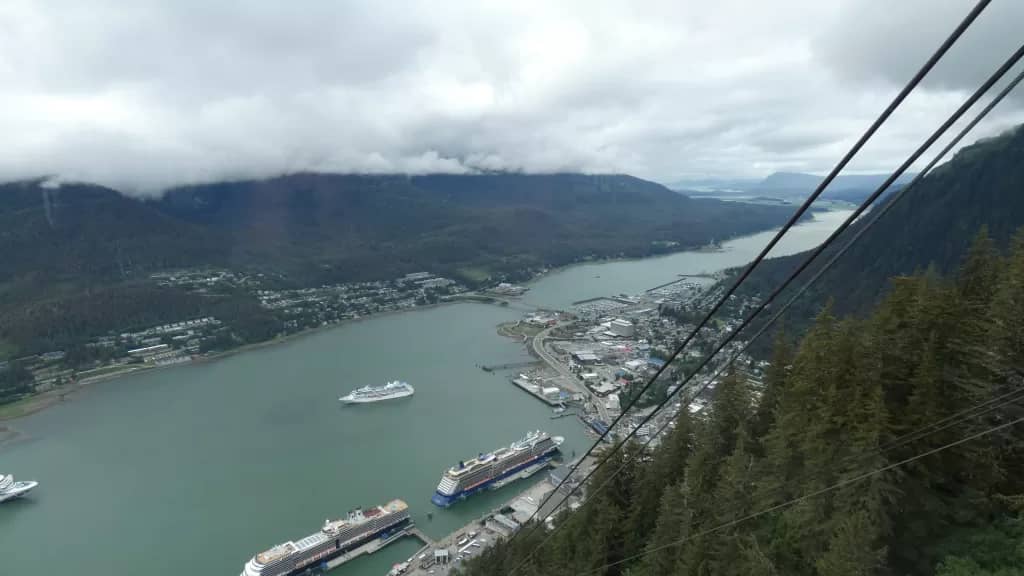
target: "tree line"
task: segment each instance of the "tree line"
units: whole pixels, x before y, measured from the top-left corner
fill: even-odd
[[[555,516],[556,534],[527,561],[528,554],[549,536],[545,529],[492,547],[460,569],[467,576],[513,574],[520,576],[553,575],[703,576],[760,575],[852,576],[910,574],[1017,576],[1024,574],[1024,425],[1011,426],[860,480],[860,476],[1024,416],[1020,400],[962,419],[956,416],[972,406],[989,406],[1021,389],[1024,330],[1024,232],[1017,233],[1004,257],[986,234],[978,235],[954,277],[945,278],[932,271],[892,279],[889,293],[867,316],[839,318],[826,305],[799,343],[779,336],[761,387],[733,373],[721,381],[707,409],[695,415],[682,409],[671,430],[653,451],[629,444],[596,473],[587,490],[606,483],[580,510]],[[842,486],[760,515],[756,513],[838,484]]]

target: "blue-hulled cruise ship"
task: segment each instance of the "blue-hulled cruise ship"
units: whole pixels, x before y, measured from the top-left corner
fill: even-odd
[[[480,490],[499,487],[518,478],[526,477],[544,468],[558,450],[564,439],[557,436],[553,437],[544,432],[535,431],[518,441],[487,454],[481,454],[472,460],[461,462],[444,473],[432,499],[433,503],[443,508]]]

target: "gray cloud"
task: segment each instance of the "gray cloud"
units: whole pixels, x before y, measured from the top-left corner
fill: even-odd
[[[625,172],[662,181],[701,176],[760,176],[777,169],[826,171],[972,4],[968,0],[879,2],[873,0],[750,2],[745,1],[620,3],[519,1],[503,3],[262,2],[9,0],[0,6],[0,131],[4,136],[0,180],[51,174],[149,194],[177,184],[309,170],[352,172],[411,172],[491,170]],[[921,93],[913,97],[852,168],[867,171],[891,169],[1021,40],[1015,25],[1024,20],[1024,4],[1002,0],[994,3]],[[986,135],[1024,118],[1018,98],[978,132]]]

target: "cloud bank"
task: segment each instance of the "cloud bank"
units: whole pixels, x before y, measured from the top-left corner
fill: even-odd
[[[622,172],[665,182],[692,177],[759,177],[776,170],[825,171],[838,158],[973,4],[967,0],[879,2],[872,0],[751,2],[747,1],[563,2],[264,2],[8,0],[0,5],[0,181],[48,174],[105,184],[130,192],[155,193],[169,186],[230,178],[262,177],[297,171],[381,173],[469,172],[478,170]],[[890,170],[1017,46],[1024,2],[995,1],[944,62],[851,168],[860,171]],[[1024,120],[1024,99],[1009,100],[977,134],[983,136]]]

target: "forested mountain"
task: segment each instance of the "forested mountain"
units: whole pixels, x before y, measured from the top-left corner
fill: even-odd
[[[174,189],[157,199],[136,199],[97,185],[67,184],[53,190],[41,181],[0,184],[0,358],[64,348],[86,336],[212,314],[246,326],[247,340],[267,338],[275,333],[251,294],[233,293],[204,298],[151,284],[152,273],[170,269],[215,267],[271,275],[281,286],[302,287],[353,281],[388,279],[424,269],[471,284],[490,278],[520,279],[541,268],[592,258],[650,255],[685,248],[777,226],[789,216],[792,208],[748,205],[684,197],[656,184],[628,176],[551,175],[377,176],[298,174],[265,180],[220,183]]]
[[[236,261],[249,265],[254,254],[260,259],[273,258],[280,267],[302,275],[316,269],[317,281],[391,277],[399,273],[425,269],[456,275],[465,268],[508,273],[534,267],[567,264],[583,257],[642,256],[669,250],[671,242],[690,247],[776,225],[788,215],[786,207],[769,210],[677,196],[663,186],[628,176],[592,176],[575,174],[523,175],[356,176],[305,174],[267,180],[207,185],[173,190],[153,207],[184,222],[209,227],[228,235],[228,244],[242,249]]]
[[[775,193],[790,196],[806,197],[824,180],[822,176],[802,173],[786,172],[777,172],[768,176],[750,190],[766,194]],[[887,178],[889,174],[866,174],[862,175],[838,175],[828,187],[828,198],[838,193],[865,192],[870,193]],[[910,180],[913,175],[904,174],[895,182],[900,185]]]
[[[708,410],[693,415],[682,409],[674,429],[650,455],[631,445],[594,475],[590,488],[610,482],[578,511],[555,517],[560,528],[549,541],[545,529],[494,547],[468,563],[461,573],[470,576],[559,576],[602,575],[659,576],[860,576],[867,575],[1012,576],[1024,574],[1024,423],[1011,424],[1023,416],[1020,367],[1024,354],[1024,231],[1017,235],[1008,257],[1001,257],[988,237],[978,238],[954,280],[928,274],[896,279],[888,296],[866,317],[841,319],[826,308],[795,349],[780,339],[761,389],[733,373],[719,384]],[[544,543],[529,561],[528,554]]]
[[[860,313],[869,310],[887,289],[889,278],[933,267],[942,274],[953,271],[976,234],[984,228],[998,246],[1005,248],[1015,230],[1024,224],[1024,128],[1018,127],[999,136],[965,147],[950,161],[936,169],[913,188],[809,290],[787,316],[787,324],[792,328],[803,326],[831,299],[838,313]],[[766,293],[784,280],[809,253],[802,253],[782,258],[765,260],[755,271],[744,289],[747,293]],[[817,263],[826,262],[837,248],[865,223],[863,217],[818,258]],[[799,285],[818,269],[813,265],[795,284]]]
[[[786,208],[742,205],[682,197],[657,184],[626,176],[538,175],[424,176],[420,177],[301,174],[267,180],[211,184],[171,190],[157,200],[137,200],[97,186],[67,185],[51,191],[34,182],[0,185],[0,249],[9,256],[0,270],[0,283],[40,275],[61,279],[125,279],[179,266],[224,265],[283,269],[301,276],[329,275],[342,279],[385,278],[404,270],[481,266],[497,272],[519,269],[521,264],[556,265],[591,256],[643,255],[667,249],[665,243],[693,246],[778,225],[789,214]]]

